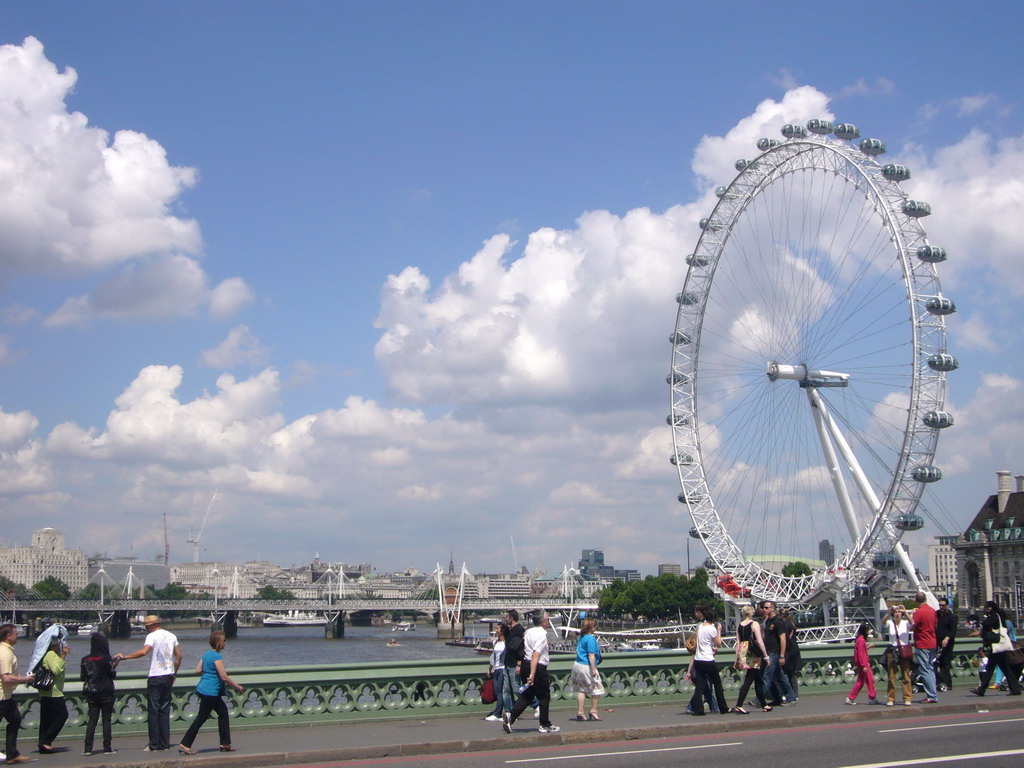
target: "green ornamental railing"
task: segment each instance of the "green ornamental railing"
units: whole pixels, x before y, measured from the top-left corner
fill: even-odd
[[[242,695],[230,690],[227,700],[233,728],[287,726],[400,718],[422,718],[457,714],[480,715],[494,706],[480,703],[480,690],[488,668],[482,656],[462,660],[270,667],[231,669],[232,678],[247,688]],[[692,695],[693,685],[684,679],[691,655],[676,651],[608,653],[599,667],[609,696],[619,706],[634,703],[684,701]],[[799,677],[802,693],[827,692],[844,696],[854,679],[851,645],[834,645],[823,648],[802,648],[803,662]],[[118,734],[145,733],[147,713],[146,677],[144,673],[119,671],[114,712],[114,729]],[[171,730],[185,730],[198,711],[198,700],[193,691],[198,676],[191,674],[179,676],[172,695]],[[568,691],[572,656],[556,656],[551,665],[552,707],[575,707],[575,695]],[[68,682],[65,687],[69,713],[64,735],[84,732],[88,709],[78,682]],[[972,644],[957,652],[951,669],[954,679],[977,679],[976,650]],[[38,697],[22,685],[16,694],[23,712],[25,726],[33,730],[38,727]],[[744,676],[730,667],[731,653],[722,656],[720,666],[727,698],[731,701]],[[876,681],[884,686],[887,674],[881,662],[881,647],[872,650],[872,665]]]

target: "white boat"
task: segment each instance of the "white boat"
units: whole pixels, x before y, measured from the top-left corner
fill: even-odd
[[[626,640],[615,646],[615,650],[622,652],[644,651],[665,650],[659,643],[654,641],[630,640]]]
[[[77,627],[77,635],[86,636],[90,635],[97,630],[95,624],[82,624]]]
[[[412,622],[406,621],[401,621],[392,625],[392,631],[411,631],[415,630],[415,626]]]
[[[293,610],[282,614],[267,614],[263,620],[263,626],[269,627],[323,626],[327,624],[327,619],[325,616],[310,612],[304,612]]]

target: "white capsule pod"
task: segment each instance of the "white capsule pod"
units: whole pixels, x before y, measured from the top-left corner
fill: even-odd
[[[944,262],[947,258],[947,253],[945,249],[941,247],[932,245],[926,245],[920,247],[915,251],[918,259],[924,262],[934,264]]]
[[[921,218],[930,215],[932,212],[931,206],[925,201],[907,200],[902,203],[901,209],[905,215],[915,218]]]
[[[689,529],[689,537],[696,539],[701,539],[700,533],[695,525]]]
[[[691,492],[688,494],[685,492],[678,494],[677,498],[680,503],[687,504],[697,504],[704,500],[705,496],[697,492]]]
[[[694,464],[695,460],[693,456],[689,454],[677,454],[670,457],[670,463],[676,466],[689,466]]]
[[[804,126],[796,124],[787,124],[782,127],[781,132],[783,136],[787,139],[805,138],[808,134],[808,130]]]
[[[930,465],[919,465],[912,470],[912,476],[914,480],[924,483],[929,483],[938,481],[942,479],[942,472],[940,468]]]
[[[686,257],[685,261],[689,266],[700,267],[707,267],[711,262],[711,257],[701,254],[691,254]]]
[[[898,164],[887,164],[882,167],[882,173],[884,178],[891,181],[901,182],[911,179],[911,170],[906,166]]]
[[[717,570],[717,564],[712,557],[708,557],[703,563],[703,567],[707,570]]]
[[[926,309],[930,314],[940,316],[949,315],[955,313],[957,309],[955,302],[947,297],[937,296],[928,299],[925,305]]]
[[[668,337],[670,342],[674,346],[684,346],[692,343],[692,337],[679,331],[675,331]]]
[[[859,129],[856,125],[849,123],[838,123],[833,126],[832,133],[838,138],[844,140],[853,140],[860,137],[860,133]]]
[[[678,304],[688,306],[696,305],[700,303],[700,295],[695,292],[681,292],[676,295],[676,300]]]
[[[737,171],[743,171],[751,162],[745,159],[740,159],[735,162],[734,166]]]
[[[675,415],[669,415],[666,419],[666,423],[670,426],[688,426],[690,423],[690,417],[680,414]]]
[[[859,144],[860,151],[865,154],[873,157],[883,154],[888,150],[884,142],[878,139],[872,138],[864,138]]]
[[[923,423],[930,428],[938,429],[942,429],[950,427],[954,425],[954,417],[950,412],[932,410],[925,413],[922,419]]]
[[[959,366],[957,358],[950,354],[946,353],[938,353],[929,357],[927,363],[931,369],[940,372],[948,372],[956,370]]]
[[[812,118],[806,124],[807,130],[811,133],[818,135],[826,135],[832,132],[833,126],[831,121],[817,118]]]
[[[757,141],[756,145],[759,150],[763,152],[780,146],[782,142],[776,139],[764,137]]]
[[[673,386],[680,384],[685,384],[689,382],[690,378],[688,375],[675,371],[666,376],[666,383]]]
[[[920,515],[903,513],[897,516],[894,522],[895,527],[901,531],[915,531],[924,528],[924,519]]]
[[[700,229],[708,231],[719,231],[724,227],[720,221],[706,217],[699,220],[699,225]]]

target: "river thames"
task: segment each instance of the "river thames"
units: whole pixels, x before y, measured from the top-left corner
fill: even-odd
[[[485,673],[488,661],[487,657],[476,653],[470,648],[445,645],[432,624],[424,624],[411,631],[393,631],[390,626],[353,627],[346,625],[344,639],[326,640],[323,626],[303,627],[239,628],[237,638],[229,639],[223,654],[228,670],[246,667],[449,659],[478,659]],[[182,671],[191,671],[203,653],[208,649],[209,630],[198,628],[168,627],[177,637],[184,653]],[[69,665],[76,673],[79,661],[89,651],[89,636],[72,635]],[[131,652],[142,647],[145,636],[140,634],[128,639],[110,639],[111,654]],[[132,660],[124,663],[124,670],[148,670],[149,658]],[[486,623],[467,626],[467,633],[480,637],[488,635]],[[31,640],[22,638],[19,643],[20,655],[27,655]],[[398,646],[387,646],[392,639],[398,642]]]

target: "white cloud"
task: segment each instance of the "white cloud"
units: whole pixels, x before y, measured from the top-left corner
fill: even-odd
[[[234,327],[225,339],[215,348],[204,351],[200,357],[199,364],[206,367],[230,369],[243,365],[259,366],[265,365],[269,358],[269,350],[261,345],[259,340],[246,325]]]
[[[218,284],[212,291],[209,297],[210,314],[216,318],[226,318],[234,315],[242,308],[252,302],[254,297],[248,285],[239,277],[227,279]]]
[[[15,413],[7,413],[0,409],[0,448],[10,448],[23,445],[34,432],[38,426],[38,421],[34,415],[27,411],[23,411]]]
[[[994,94],[986,93],[980,93],[975,95],[963,97],[957,101],[957,110],[958,116],[962,117],[971,115],[990,106],[995,100]]]
[[[6,269],[39,272],[97,270],[143,255],[173,251],[196,253],[201,245],[197,222],[177,217],[170,210],[175,199],[196,181],[194,169],[168,165],[166,152],[158,143],[135,131],[118,131],[111,142],[106,131],[89,126],[85,114],[67,111],[65,100],[77,81],[77,73],[70,68],[61,73],[46,57],[39,41],[29,36],[21,45],[0,45],[0,264]]]

